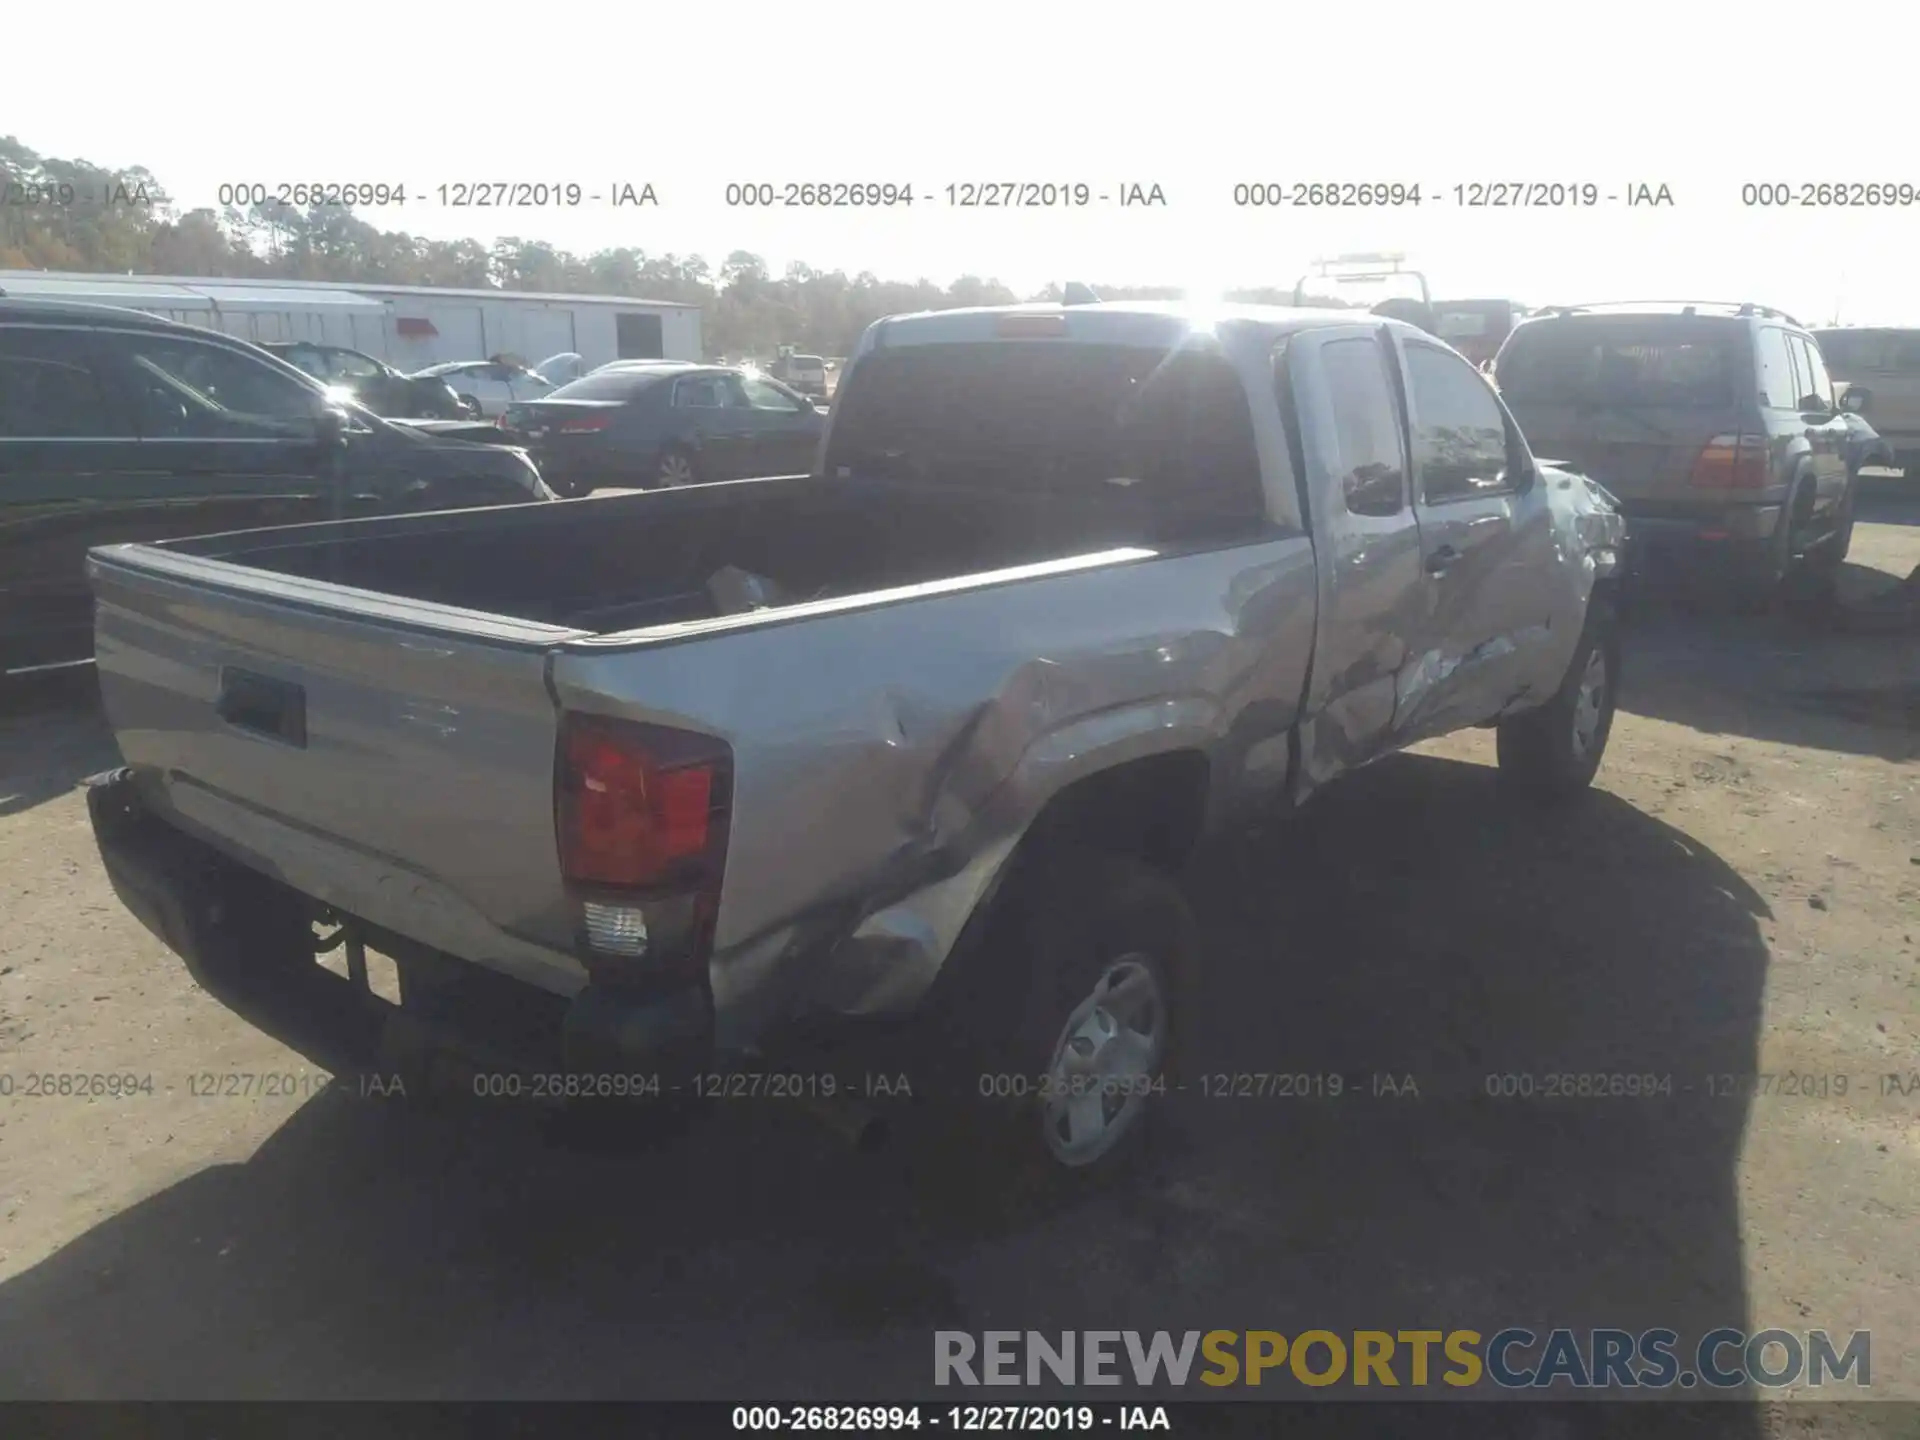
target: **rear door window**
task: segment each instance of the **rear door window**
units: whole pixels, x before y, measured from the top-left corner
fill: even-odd
[[[0,330],[0,440],[110,438],[131,437],[133,429],[112,406],[90,362],[84,332],[24,327]]]
[[[706,410],[723,408],[727,403],[727,397],[718,378],[708,376],[684,379],[676,382],[673,404],[677,408]]]
[[[1584,316],[1527,323],[1516,329],[1497,360],[1499,390],[1512,404],[1562,403],[1599,408],[1698,408],[1727,406],[1756,389],[1741,323],[1705,317],[1653,316]]]
[[[1757,364],[1759,384],[1763,403],[1770,408],[1784,410],[1797,410],[1799,394],[1795,369],[1790,356],[1787,333],[1777,326],[1762,326],[1757,333]]]
[[[1384,352],[1378,339],[1352,338],[1327,342],[1319,351],[1330,394],[1347,508],[1354,514],[1383,517],[1399,514],[1405,507],[1405,451],[1397,404],[1389,385]]]
[[[1789,336],[1789,342],[1799,363],[1798,367],[1803,377],[1804,387],[1801,393],[1802,400],[1817,400],[1818,404],[1805,407],[1811,410],[1832,409],[1832,384],[1818,347],[1803,336]]]
[[[313,388],[245,354],[219,346],[165,336],[121,335],[111,337],[139,409],[141,434],[151,438],[311,439],[321,396]]]

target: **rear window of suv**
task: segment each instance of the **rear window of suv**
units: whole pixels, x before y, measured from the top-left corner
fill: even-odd
[[[1502,394],[1513,403],[1568,403],[1619,408],[1723,406],[1756,389],[1745,324],[1739,320],[1692,316],[1582,316],[1528,322],[1515,330],[1496,360],[1496,377]]]

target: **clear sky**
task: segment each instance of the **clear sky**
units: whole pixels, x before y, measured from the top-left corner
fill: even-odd
[[[994,276],[1022,291],[1062,278],[1217,287],[1292,283],[1318,253],[1396,248],[1429,276],[1436,297],[1505,296],[1532,303],[1661,298],[1754,299],[1814,320],[1920,322],[1920,198],[1903,208],[1753,208],[1741,203],[1746,182],[1920,182],[1896,55],[1920,30],[1908,8],[1871,0],[1840,6],[1678,3],[1273,6],[1247,0],[1139,6],[1019,3],[647,4],[333,0],[315,7],[203,0],[189,8],[116,6],[89,32],[60,6],[32,5],[9,17],[0,126],[40,152],[152,169],[184,206],[214,203],[223,182],[405,182],[411,203],[366,218],[434,237],[522,235],[582,251],[619,244],[720,258],[734,249],[892,278]],[[947,184],[995,180],[1160,185],[1165,208],[957,211],[944,203]],[[590,193],[650,181],[661,204],[643,209],[456,210],[438,205],[434,187],[466,181],[579,182]],[[903,181],[933,200],[891,210],[728,209],[729,181]],[[1237,181],[1417,181],[1420,208],[1332,211],[1236,208]],[[1597,185],[1596,208],[1466,209],[1452,187],[1502,179]],[[1623,196],[1637,185],[1669,187],[1671,207],[1627,208]]]

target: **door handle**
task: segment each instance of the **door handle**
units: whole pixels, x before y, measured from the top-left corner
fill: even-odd
[[[1426,556],[1425,568],[1428,573],[1437,576],[1445,573],[1460,557],[1460,552],[1449,545],[1443,545]]]

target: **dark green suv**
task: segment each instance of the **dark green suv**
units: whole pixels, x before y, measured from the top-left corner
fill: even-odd
[[[1636,567],[1650,571],[1678,565],[1728,581],[1753,602],[1765,602],[1795,564],[1837,569],[1850,547],[1856,478],[1849,460],[1853,435],[1813,335],[1786,314],[1757,305],[1679,304],[1553,307],[1517,326],[1495,359],[1496,384],[1537,455],[1576,464],[1618,497],[1628,518]]]

